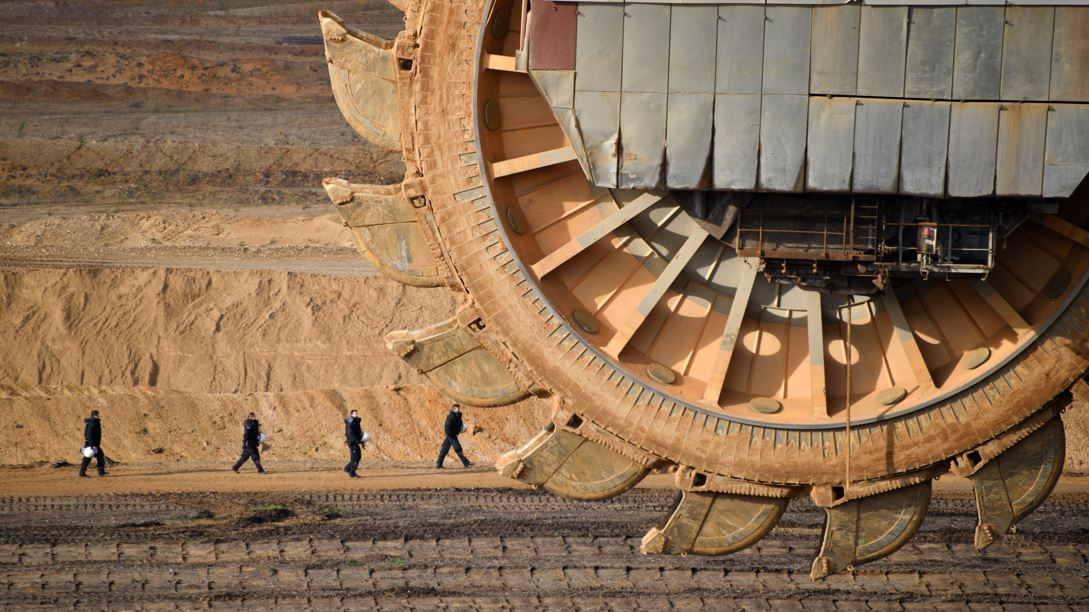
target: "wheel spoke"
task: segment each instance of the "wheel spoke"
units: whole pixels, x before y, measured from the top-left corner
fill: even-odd
[[[568,146],[514,158],[491,163],[491,172],[494,179],[555,165],[577,159],[574,149]]]
[[[904,314],[895,292],[891,288],[883,292],[882,299],[886,311],[889,315],[894,330],[893,341],[900,349],[910,365],[915,377],[917,386],[925,390],[933,390],[935,386],[934,381],[910,326]]]
[[[719,346],[703,398],[705,402],[717,405],[723,389],[728,369],[733,355],[741,325],[744,320],[746,310],[756,278],[758,270],[757,261],[746,258],[741,260],[738,284]]]

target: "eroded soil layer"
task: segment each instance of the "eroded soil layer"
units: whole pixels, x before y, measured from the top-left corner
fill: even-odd
[[[276,606],[280,608],[515,608],[536,607],[637,609],[742,607],[749,608],[888,609],[940,605],[1019,609],[1079,607],[1089,594],[1089,495],[1060,492],[1026,521],[1017,534],[978,555],[970,547],[975,510],[969,496],[944,492],[933,502],[929,519],[909,545],[887,559],[820,583],[809,581],[807,563],[815,555],[823,514],[806,501],[796,500],[772,534],[744,552],[728,557],[641,556],[639,537],[669,510],[673,494],[664,490],[640,489],[606,502],[576,502],[527,489],[430,489],[327,493],[121,495],[93,497],[0,498],[0,600],[7,605],[85,606],[119,608]]]

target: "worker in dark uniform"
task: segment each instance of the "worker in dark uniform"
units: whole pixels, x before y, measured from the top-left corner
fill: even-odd
[[[446,418],[444,426],[445,439],[442,444],[440,452],[437,459],[436,468],[442,469],[444,460],[452,446],[456,454],[466,468],[470,467],[472,464],[464,455],[457,437],[464,431],[464,426],[461,413],[461,408],[459,404],[454,403]]]
[[[263,475],[265,472],[260,461],[259,447],[260,441],[260,427],[257,419],[255,413],[251,412],[248,418],[243,425],[244,429],[243,436],[243,448],[242,453],[239,459],[232,468],[234,472],[238,473],[240,468],[248,459],[252,459],[258,473]]]
[[[97,470],[100,477],[106,475],[105,466],[106,458],[101,448],[101,426],[98,410],[92,410],[89,417],[85,419],[84,440],[84,448],[90,447],[94,449],[94,454],[90,457],[84,456],[80,468],[79,477],[87,477],[86,471],[93,457],[96,461]]]
[[[363,433],[361,429],[361,419],[359,418],[357,410],[351,410],[350,414],[345,420],[345,440],[350,452],[350,459],[347,465],[343,468],[350,478],[358,478],[356,471],[361,458],[361,447],[365,447],[365,443],[363,439]]]

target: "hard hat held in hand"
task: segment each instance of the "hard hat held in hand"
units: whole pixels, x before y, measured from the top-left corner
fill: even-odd
[[[266,434],[262,432],[263,433],[259,433],[258,438],[257,437],[259,443],[263,443],[267,441],[268,438]]]
[[[371,436],[370,432],[366,431],[363,431],[361,435],[361,441],[365,443],[371,440]]]
[[[81,453],[85,458],[89,458],[93,457],[96,453],[96,447],[88,446],[81,449]]]

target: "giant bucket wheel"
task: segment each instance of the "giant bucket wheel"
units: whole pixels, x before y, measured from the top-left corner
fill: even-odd
[[[680,190],[595,187],[595,149],[570,137],[573,129],[591,130],[547,78],[527,69],[526,26],[559,28],[541,12],[567,10],[547,2],[404,0],[407,28],[392,42],[353,30],[329,12],[320,14],[334,95],[348,122],[372,142],[402,148],[408,173],[400,186],[373,186],[326,178],[325,187],[370,262],[395,280],[418,286],[446,286],[465,295],[457,316],[423,329],[390,332],[386,343],[450,397],[475,406],[503,406],[533,395],[552,398],[554,413],[539,435],[499,459],[497,467],[505,475],[571,498],[594,500],[621,494],[654,469],[670,469],[682,494],[673,511],[643,538],[643,552],[723,554],[746,548],[773,528],[791,497],[807,495],[827,512],[822,545],[811,574],[816,579],[888,555],[910,539],[926,515],[933,478],[950,471],[973,480],[979,515],[974,544],[982,550],[1047,498],[1061,472],[1065,444],[1059,413],[1072,399],[1089,395],[1083,376],[1089,364],[1089,230],[1089,188],[1083,180],[1078,192],[1024,215],[993,249],[993,260],[983,274],[884,278],[879,291],[822,291],[804,283],[789,283],[761,245],[745,249],[741,219],[730,236],[717,231]],[[844,193],[854,223],[882,206],[880,198]]]

